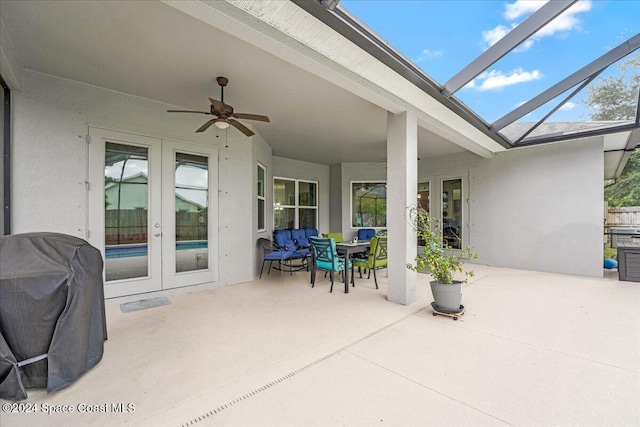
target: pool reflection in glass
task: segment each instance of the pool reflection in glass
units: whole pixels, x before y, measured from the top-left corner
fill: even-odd
[[[197,270],[205,270],[209,268],[208,257],[208,186],[209,178],[207,157],[183,153],[176,153],[175,168],[175,204],[176,226],[175,234],[176,242],[176,272],[185,272]]]

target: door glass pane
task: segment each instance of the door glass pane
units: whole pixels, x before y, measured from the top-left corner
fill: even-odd
[[[442,184],[442,217],[443,239],[445,243],[455,249],[462,249],[462,179],[454,179],[452,180],[444,180]]]
[[[299,228],[317,228],[317,222],[316,217],[317,213],[317,209],[301,208],[299,210]]]
[[[175,204],[176,224],[175,237],[176,243],[175,252],[176,272],[182,272],[209,269],[208,259],[209,236],[208,229],[208,184],[209,180],[208,171],[208,157],[180,153],[176,153],[175,166]]]
[[[314,183],[299,181],[299,206],[317,206],[316,195],[316,184]]]
[[[147,247],[148,239],[148,148],[107,142],[105,153],[105,271],[106,281],[143,277],[148,276],[148,251]]]
[[[295,220],[295,208],[287,208],[277,207],[274,211],[274,230],[285,229],[291,229],[295,228],[294,224]]]
[[[430,197],[429,187],[429,182],[418,183],[418,190],[417,205],[428,213],[430,212],[430,202],[429,195]],[[425,243],[423,239],[418,239],[418,246],[424,246]]]

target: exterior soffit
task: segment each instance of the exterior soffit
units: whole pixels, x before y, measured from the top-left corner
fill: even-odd
[[[18,91],[22,90],[21,80],[19,72],[20,72],[21,68],[15,54],[12,42],[1,16],[0,19],[0,71],[6,83],[11,90]]]
[[[494,153],[505,149],[473,126],[351,42],[291,2],[267,0],[255,1],[241,1],[237,0],[221,1],[183,2],[166,0],[165,3],[275,55],[297,66],[371,102],[386,110],[396,114],[402,111],[411,111],[418,117],[420,125],[482,157],[490,157]]]

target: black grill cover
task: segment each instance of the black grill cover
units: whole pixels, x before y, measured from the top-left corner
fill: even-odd
[[[103,263],[100,252],[83,240],[72,236],[54,233],[30,233],[0,237],[0,398],[12,400],[22,400],[27,398],[26,388],[46,388],[50,392],[60,389],[72,383],[102,359],[104,342],[107,338],[102,271]],[[46,358],[20,366],[21,362],[40,357],[46,354]]]

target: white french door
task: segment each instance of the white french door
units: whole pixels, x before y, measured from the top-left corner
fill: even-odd
[[[89,164],[89,242],[101,250],[104,261],[105,294],[107,298],[148,292],[215,281],[217,280],[217,245],[213,232],[217,227],[217,150],[210,148],[90,127]]]
[[[162,149],[162,185],[165,196],[162,207],[162,214],[165,232],[162,239],[162,267],[163,289],[217,281],[217,269],[212,267],[217,264],[217,221],[217,167],[218,161],[217,150],[189,144],[163,140]]]

